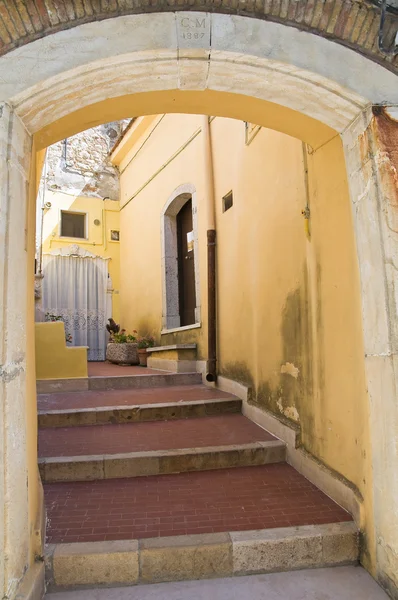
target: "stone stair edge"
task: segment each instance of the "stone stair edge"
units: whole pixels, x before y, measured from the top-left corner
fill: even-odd
[[[198,448],[182,448],[167,450],[136,452],[120,454],[94,455],[55,457],[40,457],[38,463],[43,482],[80,481],[87,481],[145,476],[154,476],[176,473],[210,470],[225,468],[271,464],[286,461],[286,445],[278,439],[271,441],[258,441],[247,444],[224,446],[213,446]]]
[[[104,425],[108,425],[150,422],[160,422],[219,416],[234,414],[241,414],[242,402],[239,398],[220,398],[192,401],[186,401],[113,406],[64,409],[56,409],[52,410],[46,409],[38,411],[38,423],[40,429]]]
[[[243,401],[235,396],[231,395],[230,397],[224,398],[211,398],[203,400],[194,400],[160,403],[147,403],[127,405],[89,407],[81,408],[59,409],[38,410],[38,415],[53,414],[67,414],[115,411],[142,410],[153,408],[169,408],[183,406],[197,406],[211,404],[226,404],[232,401],[239,403]],[[69,393],[74,394],[74,391]]]
[[[87,542],[63,544],[51,544],[46,547],[46,569],[49,588],[53,590],[79,586],[84,587],[96,585],[131,585],[143,583],[236,576],[307,568],[357,564],[359,555],[359,532],[353,521],[318,525],[312,525],[219,533],[199,534],[102,542]]]
[[[175,344],[171,344],[163,346],[158,346],[147,348],[147,353],[152,353],[152,352],[156,353],[164,351],[177,350],[196,350],[198,344],[194,343],[177,343]]]
[[[105,389],[109,390],[116,389],[128,389],[129,385],[121,385],[128,383],[155,383],[163,381],[170,385],[170,382],[175,380],[179,382],[178,385],[189,385],[193,383],[202,383],[202,374],[197,372],[190,372],[178,373],[165,371],[162,373],[148,374],[107,376],[103,375],[80,378],[64,379],[47,379],[37,380],[36,388],[38,394],[59,393],[85,391]],[[139,389],[139,385],[131,386],[131,389]],[[111,388],[111,383],[112,385],[121,384],[116,387]],[[150,385],[141,387],[152,387]],[[186,383],[182,382],[186,379]],[[105,386],[106,382],[109,386]]]
[[[102,459],[108,459],[130,457],[150,457],[193,454],[200,454],[204,452],[212,452],[219,451],[258,448],[287,447],[284,442],[278,439],[267,441],[258,441],[242,444],[236,444],[215,446],[193,447],[188,447],[171,449],[142,451],[110,454],[86,455],[43,457],[38,458],[38,463],[42,464],[46,462],[87,462],[91,459],[95,460]]]

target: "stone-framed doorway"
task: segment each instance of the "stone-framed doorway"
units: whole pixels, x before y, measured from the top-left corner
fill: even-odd
[[[177,223],[177,216],[182,207],[191,199],[192,205],[192,216],[193,228],[195,295],[196,299],[195,314],[195,325],[200,324],[200,290],[198,232],[197,197],[195,186],[191,184],[181,184],[170,196],[163,209],[161,217],[162,274],[162,286],[163,292],[162,296],[163,314],[162,318],[163,332],[181,327],[179,299],[178,262]]]

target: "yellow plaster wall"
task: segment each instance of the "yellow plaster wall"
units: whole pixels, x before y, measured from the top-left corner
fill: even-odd
[[[362,561],[371,570],[375,555],[375,542],[373,524],[373,507],[370,420],[365,375],[359,271],[342,141],[337,137],[316,151],[308,150],[309,188],[310,195],[312,236],[311,243],[307,243],[307,262],[311,331],[312,373],[312,388],[307,391],[306,414],[302,421],[302,442],[311,453],[345,477],[356,486],[364,500],[362,516],[362,522],[366,524]]]
[[[302,446],[310,453],[352,484],[365,499],[367,550],[364,561],[371,565],[374,546],[372,535],[372,502],[368,412],[364,373],[359,277],[342,145],[337,135],[318,149],[304,146],[301,141],[272,130],[264,129],[246,146],[243,121],[215,118],[211,124],[214,163],[217,241],[218,360],[219,373],[252,386],[254,404],[300,425]],[[162,336],[162,343],[198,342],[198,358],[206,358],[206,224],[204,212],[203,148],[200,134],[155,177],[151,177],[201,125],[199,117],[186,115],[169,115],[157,118],[158,126],[142,146],[153,126],[154,120],[121,161],[121,272],[121,319],[128,328],[146,329],[159,338],[162,312],[160,218],[162,207],[174,189],[184,183],[193,183],[198,193],[202,328]],[[311,211],[311,240],[307,240],[302,213],[308,199]],[[229,211],[222,213],[222,196],[233,190],[234,205]],[[305,175],[305,157],[308,164],[308,180]],[[131,160],[141,145],[140,153]]]
[[[47,322],[45,323],[35,323],[35,330],[36,375],[37,379],[84,378],[88,376],[87,365],[87,349],[82,347],[67,347],[65,340],[65,332],[64,323],[60,322]]]
[[[215,179],[218,279],[217,295],[218,305],[219,370],[222,374],[260,388],[260,382],[277,379],[283,350],[283,340],[281,336],[281,316],[287,296],[301,285],[305,258],[305,243],[300,212],[305,198],[301,144],[298,140],[270,130],[261,130],[249,145],[245,145],[243,122],[217,119],[211,123]],[[233,193],[233,208],[222,213],[222,199],[231,189]],[[264,394],[266,390],[258,389],[258,393]]]
[[[43,226],[43,253],[48,253],[55,249],[77,244],[88,251],[101,257],[109,257],[109,271],[114,290],[112,297],[113,317],[118,323],[120,319],[119,297],[120,281],[120,243],[110,241],[110,230],[120,230],[119,207],[119,202],[92,197],[76,196],[59,191],[55,192],[46,190],[45,201],[51,203],[51,208],[45,210]],[[60,210],[87,213],[87,239],[79,239],[60,236]],[[100,220],[100,225],[93,224],[96,219]]]
[[[204,328],[197,328],[177,335],[173,333],[160,336],[162,325],[161,218],[162,209],[175,189],[183,183],[192,183],[196,189],[198,205],[204,202],[204,185],[202,168],[202,143],[199,135],[168,165],[150,182],[151,176],[171,158],[200,127],[201,117],[197,115],[169,115],[164,118],[160,115],[156,120],[150,119],[150,126],[134,143],[132,150],[123,158],[119,166],[121,174],[120,219],[121,233],[121,294],[121,324],[128,330],[136,329],[141,333],[152,333],[164,346],[173,343],[198,342],[198,358],[205,358],[205,352],[207,336]],[[200,294],[203,300],[206,296],[207,267],[206,262],[206,232],[204,215],[199,210],[198,231],[200,242],[199,260]],[[202,302],[202,319],[206,317],[206,308]],[[146,139],[147,140],[135,159],[131,160]],[[154,133],[148,136],[155,126]],[[133,197],[141,189],[137,196]]]

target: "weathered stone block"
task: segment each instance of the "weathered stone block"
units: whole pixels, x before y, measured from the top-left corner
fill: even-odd
[[[100,479],[104,479],[104,461],[102,456],[95,456],[91,456],[52,458],[45,459],[44,464],[44,476],[43,481],[47,482],[64,481],[87,481]]]
[[[233,545],[233,574],[244,574],[288,570],[318,566],[322,560],[322,548],[321,537],[315,527],[279,528],[268,530],[253,531],[230,533]]]
[[[155,475],[159,473],[159,458],[157,453],[146,452],[142,453],[136,452],[137,453],[108,455],[104,457],[104,477],[107,479]]]
[[[343,523],[282,528],[266,530],[230,533],[233,545],[233,564],[234,574],[245,574],[299,569],[351,563],[355,563],[358,559],[358,534],[355,524],[351,522]]]
[[[322,535],[322,541],[323,563],[326,565],[332,565],[354,563],[358,561],[359,553],[359,535],[356,526],[353,522],[346,522],[327,525],[323,526],[324,532]]]
[[[198,579],[216,577],[223,577],[232,575],[232,545],[228,534],[207,534],[203,535],[182,536],[154,539],[140,540],[140,558],[141,582],[176,581],[190,579]]]
[[[55,587],[61,587],[82,585],[133,584],[137,582],[139,573],[138,560],[138,543],[135,539],[127,541],[118,541],[66,544],[60,544],[55,550],[53,557],[53,574]]]

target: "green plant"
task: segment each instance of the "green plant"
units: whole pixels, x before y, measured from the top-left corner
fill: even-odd
[[[115,333],[111,331],[110,337],[110,341],[114,343],[133,343],[137,342],[137,338],[136,335],[132,335],[139,333],[135,330],[133,330],[133,334],[127,334],[126,330],[121,328],[120,332]]]
[[[141,349],[152,347],[155,345],[155,341],[153,337],[151,336],[145,335],[147,336],[142,336],[138,338],[138,348]]]

